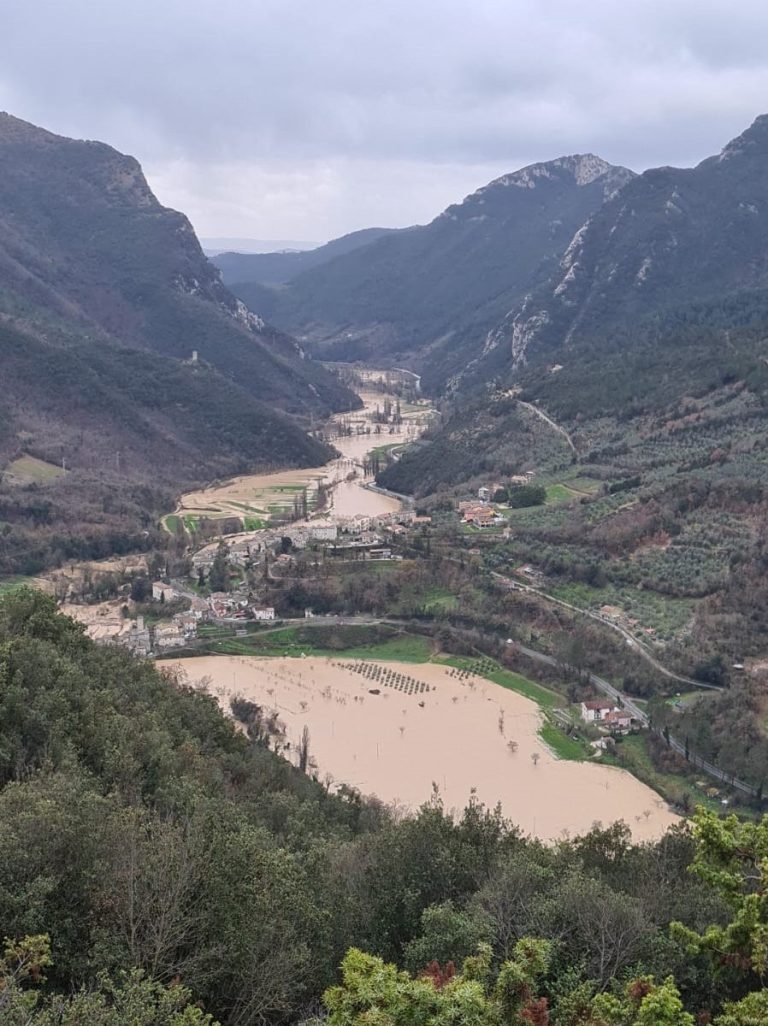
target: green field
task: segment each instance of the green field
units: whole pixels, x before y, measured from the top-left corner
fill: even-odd
[[[547,720],[540,728],[539,734],[543,741],[560,759],[572,761],[583,761],[589,757],[589,751],[585,743],[578,738],[567,735],[551,721]]]
[[[43,484],[60,477],[67,473],[62,467],[29,455],[23,455],[9,464],[5,472],[10,483],[23,485],[30,484]]]
[[[572,501],[578,497],[575,493],[568,488],[565,484],[559,483],[546,486],[546,504],[550,505],[560,503]]]
[[[436,661],[461,669],[473,672],[501,686],[517,692],[535,702],[544,709],[551,709],[564,706],[566,701],[562,695],[526,678],[519,674],[502,668],[491,660],[486,661],[493,664],[493,668],[488,670],[478,670],[478,659],[464,656],[442,656]]]
[[[352,659],[425,663],[431,659],[431,648],[429,639],[415,635],[404,635],[373,643],[341,648],[314,645],[296,634],[302,628],[286,628],[266,634],[254,634],[247,637],[227,639],[211,643],[210,649],[212,653],[274,657],[298,657],[302,656],[333,657]]]
[[[437,612],[450,611],[454,609],[458,606],[458,599],[453,593],[446,589],[438,586],[434,586],[423,593],[423,607],[426,612]]]
[[[26,585],[30,585],[34,582],[32,578],[23,576],[14,576],[0,580],[0,596],[16,588]]]
[[[652,761],[643,734],[623,738],[618,742],[615,755],[604,755],[601,761],[624,768],[672,803],[680,802],[682,794],[687,793],[693,804],[703,805],[713,811],[722,812],[722,807],[718,799],[709,797],[703,789],[697,786],[696,781],[701,778],[694,771],[686,775],[674,773],[665,773],[655,768]],[[713,783],[705,777],[708,786]]]

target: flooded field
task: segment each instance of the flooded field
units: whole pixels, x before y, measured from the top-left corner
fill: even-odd
[[[430,403],[404,404],[401,425],[381,425],[379,433],[375,430],[375,414],[391,396],[375,391],[362,391],[363,409],[334,415],[327,428],[328,439],[341,454],[323,466],[241,476],[223,484],[185,494],[181,497],[174,516],[182,518],[208,518],[237,517],[255,521],[265,524],[275,515],[292,508],[294,496],[306,489],[311,509],[321,482],[331,490],[330,505],[323,515],[330,516],[379,515],[396,511],[400,505],[397,499],[364,488],[373,478],[364,472],[364,461],[375,448],[402,445],[417,438],[426,427],[432,409]]]
[[[464,674],[444,665],[371,662],[316,657],[300,659],[212,656],[172,661],[193,681],[205,680],[227,712],[232,695],[240,695],[277,712],[286,729],[287,756],[292,759],[305,725],[310,733],[310,750],[319,778],[350,784],[387,802],[414,809],[429,798],[436,784],[447,808],[462,809],[473,793],[489,807],[500,801],[504,814],[528,833],[545,840],[586,832],[595,822],[605,825],[623,818],[638,841],[658,838],[677,818],[658,795],[621,768],[558,760],[537,736],[542,716],[533,701],[481,678]]]

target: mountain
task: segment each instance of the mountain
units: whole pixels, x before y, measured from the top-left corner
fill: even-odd
[[[32,573],[60,559],[105,555],[143,545],[158,513],[169,508],[180,490],[230,474],[275,467],[317,465],[328,459],[332,450],[307,436],[301,417],[356,405],[360,401],[337,378],[311,360],[295,342],[255,316],[221,284],[218,271],[205,258],[186,217],[161,206],[150,191],[137,162],[103,144],[63,139],[3,113],[0,117],[0,405],[0,573]]]
[[[630,181],[580,228],[549,280],[522,301],[491,335],[485,354],[461,381],[462,390],[441,411],[441,422],[378,477],[382,486],[416,495],[428,509],[448,509],[481,486],[510,485],[521,476],[542,488],[546,501],[529,511],[510,511],[509,532],[482,532],[488,567],[505,575],[530,562],[547,592],[593,612],[617,607],[687,675],[719,685],[727,681],[733,664],[761,666],[768,652],[768,550],[764,528],[768,505],[768,118],[762,117],[720,153],[691,169],[657,168]],[[717,738],[703,736],[695,742],[708,758],[723,757],[735,773],[746,765],[728,750],[728,730],[717,727]],[[753,736],[763,736],[762,720],[746,718]]]
[[[363,248],[299,275],[281,292],[273,316],[278,324],[308,340],[317,352],[334,359],[374,358],[406,363],[423,373],[425,388],[438,389],[483,352],[487,335],[515,304],[552,274],[578,228],[634,175],[588,153],[533,165],[498,179],[448,209],[429,224],[386,236]]]
[[[689,169],[666,167],[646,171],[604,204],[575,235],[555,274],[540,293],[512,311],[493,336],[493,345],[505,347],[513,364],[525,359],[535,360],[538,347],[567,352],[579,343],[607,333],[609,329],[689,304],[768,287],[768,115],[763,115],[718,154]]]
[[[241,285],[255,282],[267,285],[285,284],[303,272],[327,263],[337,257],[354,251],[396,231],[395,229],[369,228],[347,234],[324,245],[309,250],[297,251],[292,249],[274,252],[257,253],[225,252],[213,255],[212,261],[221,271],[222,279],[239,296]]]
[[[136,161],[101,143],[65,139],[2,113],[0,129],[0,310],[33,329],[61,338],[90,336],[94,342],[113,341],[178,359],[189,359],[196,350],[200,358],[256,397],[295,412],[348,407],[353,397],[333,376],[307,358],[297,343],[264,323],[223,286],[218,272],[204,255],[187,218],[158,204]]]

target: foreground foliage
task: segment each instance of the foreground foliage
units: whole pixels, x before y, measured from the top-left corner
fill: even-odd
[[[396,816],[347,787],[335,795],[269,751],[270,734],[249,738],[236,731],[211,696],[116,649],[96,646],[45,597],[21,588],[0,600],[0,936],[11,938],[0,973],[0,1021],[13,1023],[198,1026],[208,1014],[226,1026],[294,1023],[315,1014],[326,989],[330,1022],[371,1026],[499,1022],[564,1026],[690,1026],[686,1015],[705,1013],[719,1026],[745,1026],[762,1020],[767,913],[762,892],[768,823],[750,827],[701,815],[694,831],[679,827],[655,845],[634,845],[621,824],[547,847],[524,837],[498,814],[471,803],[457,819],[447,814],[436,796],[413,817]]]

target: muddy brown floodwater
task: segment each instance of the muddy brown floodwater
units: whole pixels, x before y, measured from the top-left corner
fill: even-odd
[[[414,406],[406,406],[402,424],[395,427],[384,426],[379,434],[374,434],[373,413],[391,396],[373,391],[362,391],[360,395],[364,405],[361,410],[334,416],[329,426],[330,440],[341,455],[320,467],[299,469],[241,476],[223,484],[182,495],[176,511],[176,515],[209,516],[242,516],[245,508],[251,513],[269,518],[269,507],[286,502],[286,489],[290,503],[290,490],[305,488],[312,494],[321,481],[331,487],[331,506],[322,516],[346,518],[358,515],[375,516],[397,511],[401,504],[397,499],[365,488],[373,479],[363,475],[363,464],[369,453],[377,447],[404,444],[417,438],[426,427],[432,411],[431,405],[425,401]],[[335,436],[336,425],[345,425],[352,429],[352,434]],[[370,433],[357,433],[358,428],[370,429]]]
[[[476,676],[461,677],[449,667],[433,663],[419,664],[368,662],[338,658],[280,658],[211,656],[169,661],[182,668],[190,681],[204,681],[228,713],[230,697],[237,694],[277,711],[291,746],[287,754],[291,759],[305,725],[310,731],[310,752],[316,763],[319,779],[348,784],[388,802],[414,809],[430,798],[435,784],[447,808],[461,810],[473,794],[488,807],[500,803],[504,814],[527,833],[546,840],[583,833],[596,824],[625,820],[636,840],[657,839],[678,819],[656,793],[621,768],[556,759],[537,734],[543,718],[537,705],[525,697]]]

